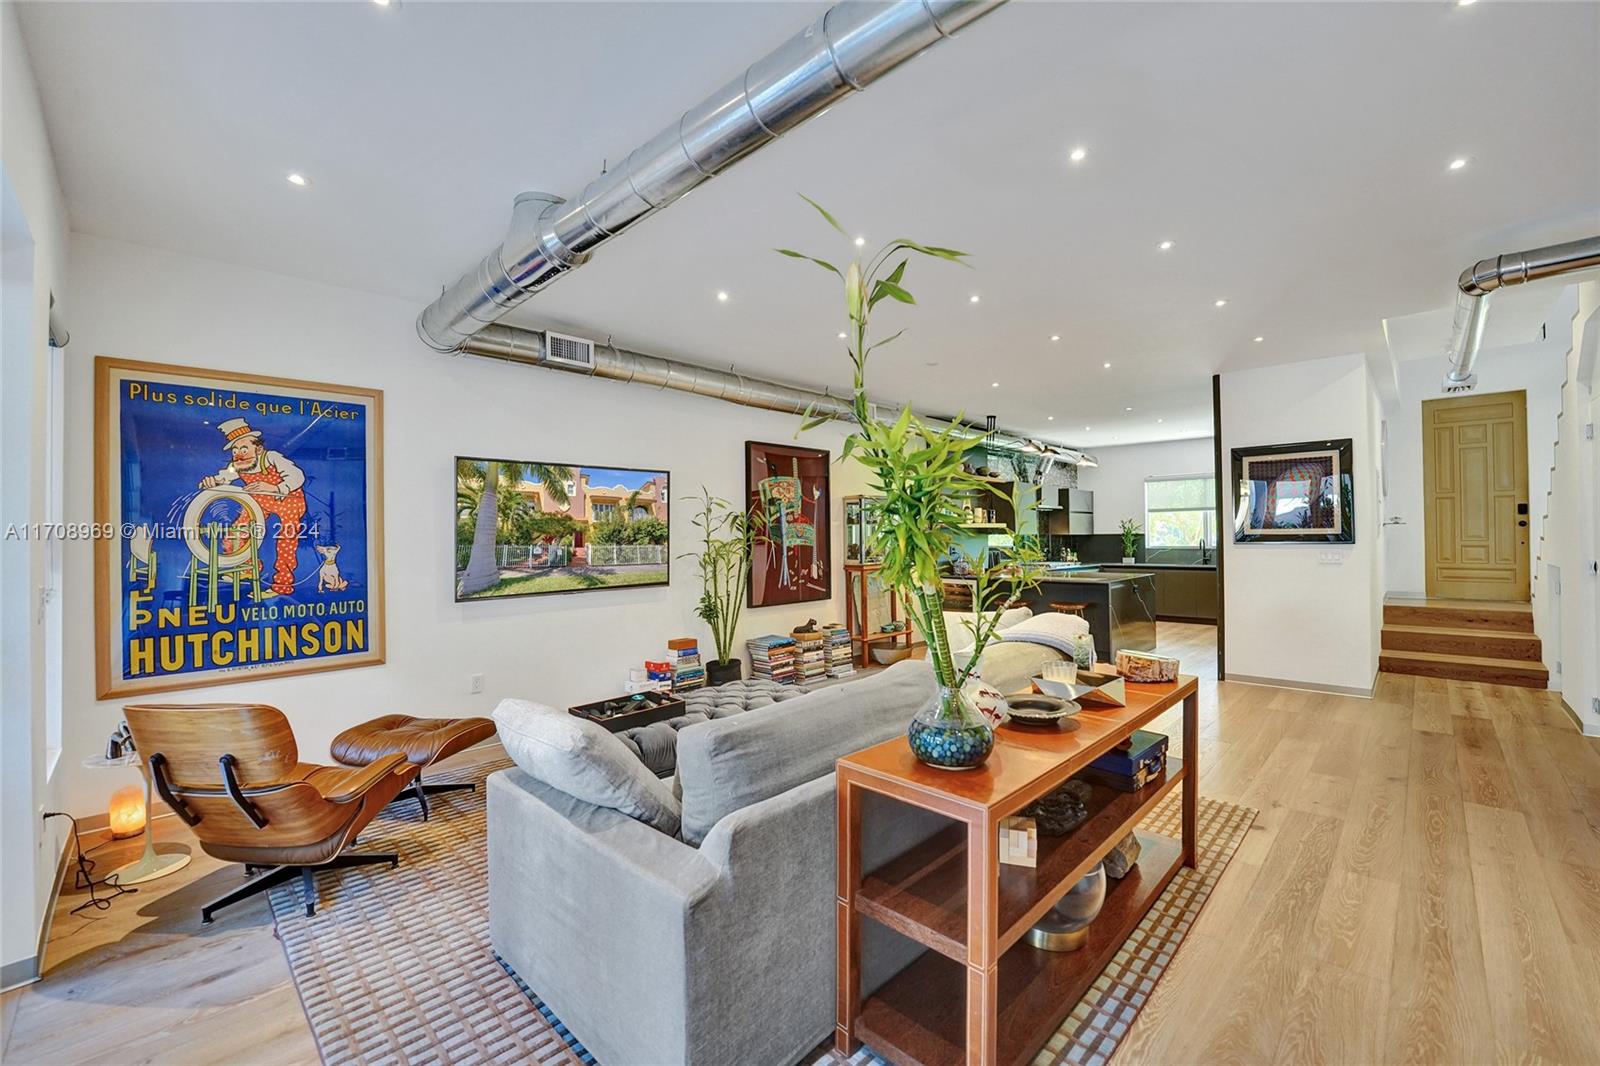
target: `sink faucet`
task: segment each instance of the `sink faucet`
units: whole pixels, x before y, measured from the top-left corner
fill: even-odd
[[[1201,565],[1208,565],[1211,561],[1209,548],[1203,537],[1198,543],[1200,554],[1200,561]]]

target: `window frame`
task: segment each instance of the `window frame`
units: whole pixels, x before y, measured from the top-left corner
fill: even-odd
[[[1186,513],[1197,512],[1201,514],[1202,536],[1207,548],[1216,549],[1219,539],[1219,521],[1215,498],[1215,474],[1208,472],[1147,476],[1143,481],[1143,508],[1145,544],[1146,548],[1160,548],[1195,547],[1191,544],[1177,544],[1155,543],[1151,540],[1151,514]],[[1212,482],[1211,504],[1203,507],[1150,507],[1149,490],[1152,483],[1171,482],[1176,481]]]

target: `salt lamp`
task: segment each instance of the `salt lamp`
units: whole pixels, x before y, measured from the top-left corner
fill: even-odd
[[[114,840],[135,836],[145,830],[147,817],[143,789],[139,786],[130,785],[116,790],[110,797],[108,815],[111,834]]]

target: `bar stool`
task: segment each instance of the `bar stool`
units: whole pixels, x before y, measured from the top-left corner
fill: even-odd
[[[1052,602],[1047,605],[1052,612],[1075,615],[1081,617],[1086,617],[1085,613],[1088,603],[1074,602]]]

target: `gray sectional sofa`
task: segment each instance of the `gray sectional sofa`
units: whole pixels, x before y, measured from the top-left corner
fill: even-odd
[[[930,666],[914,660],[862,679],[729,716],[688,725],[677,732],[677,789],[657,779],[619,739],[539,715],[545,710],[524,703],[497,713],[503,741],[520,766],[491,775],[488,782],[490,933],[495,950],[604,1065],[781,1066],[799,1061],[832,1031],[835,1011],[835,759],[902,733],[912,714],[935,693]],[[869,869],[928,837],[942,823],[926,813],[886,803],[865,810],[864,860]],[[870,990],[911,961],[921,947],[867,922],[863,981]],[[604,782],[571,776],[578,759],[605,766]],[[621,751],[641,776],[617,761]]]

